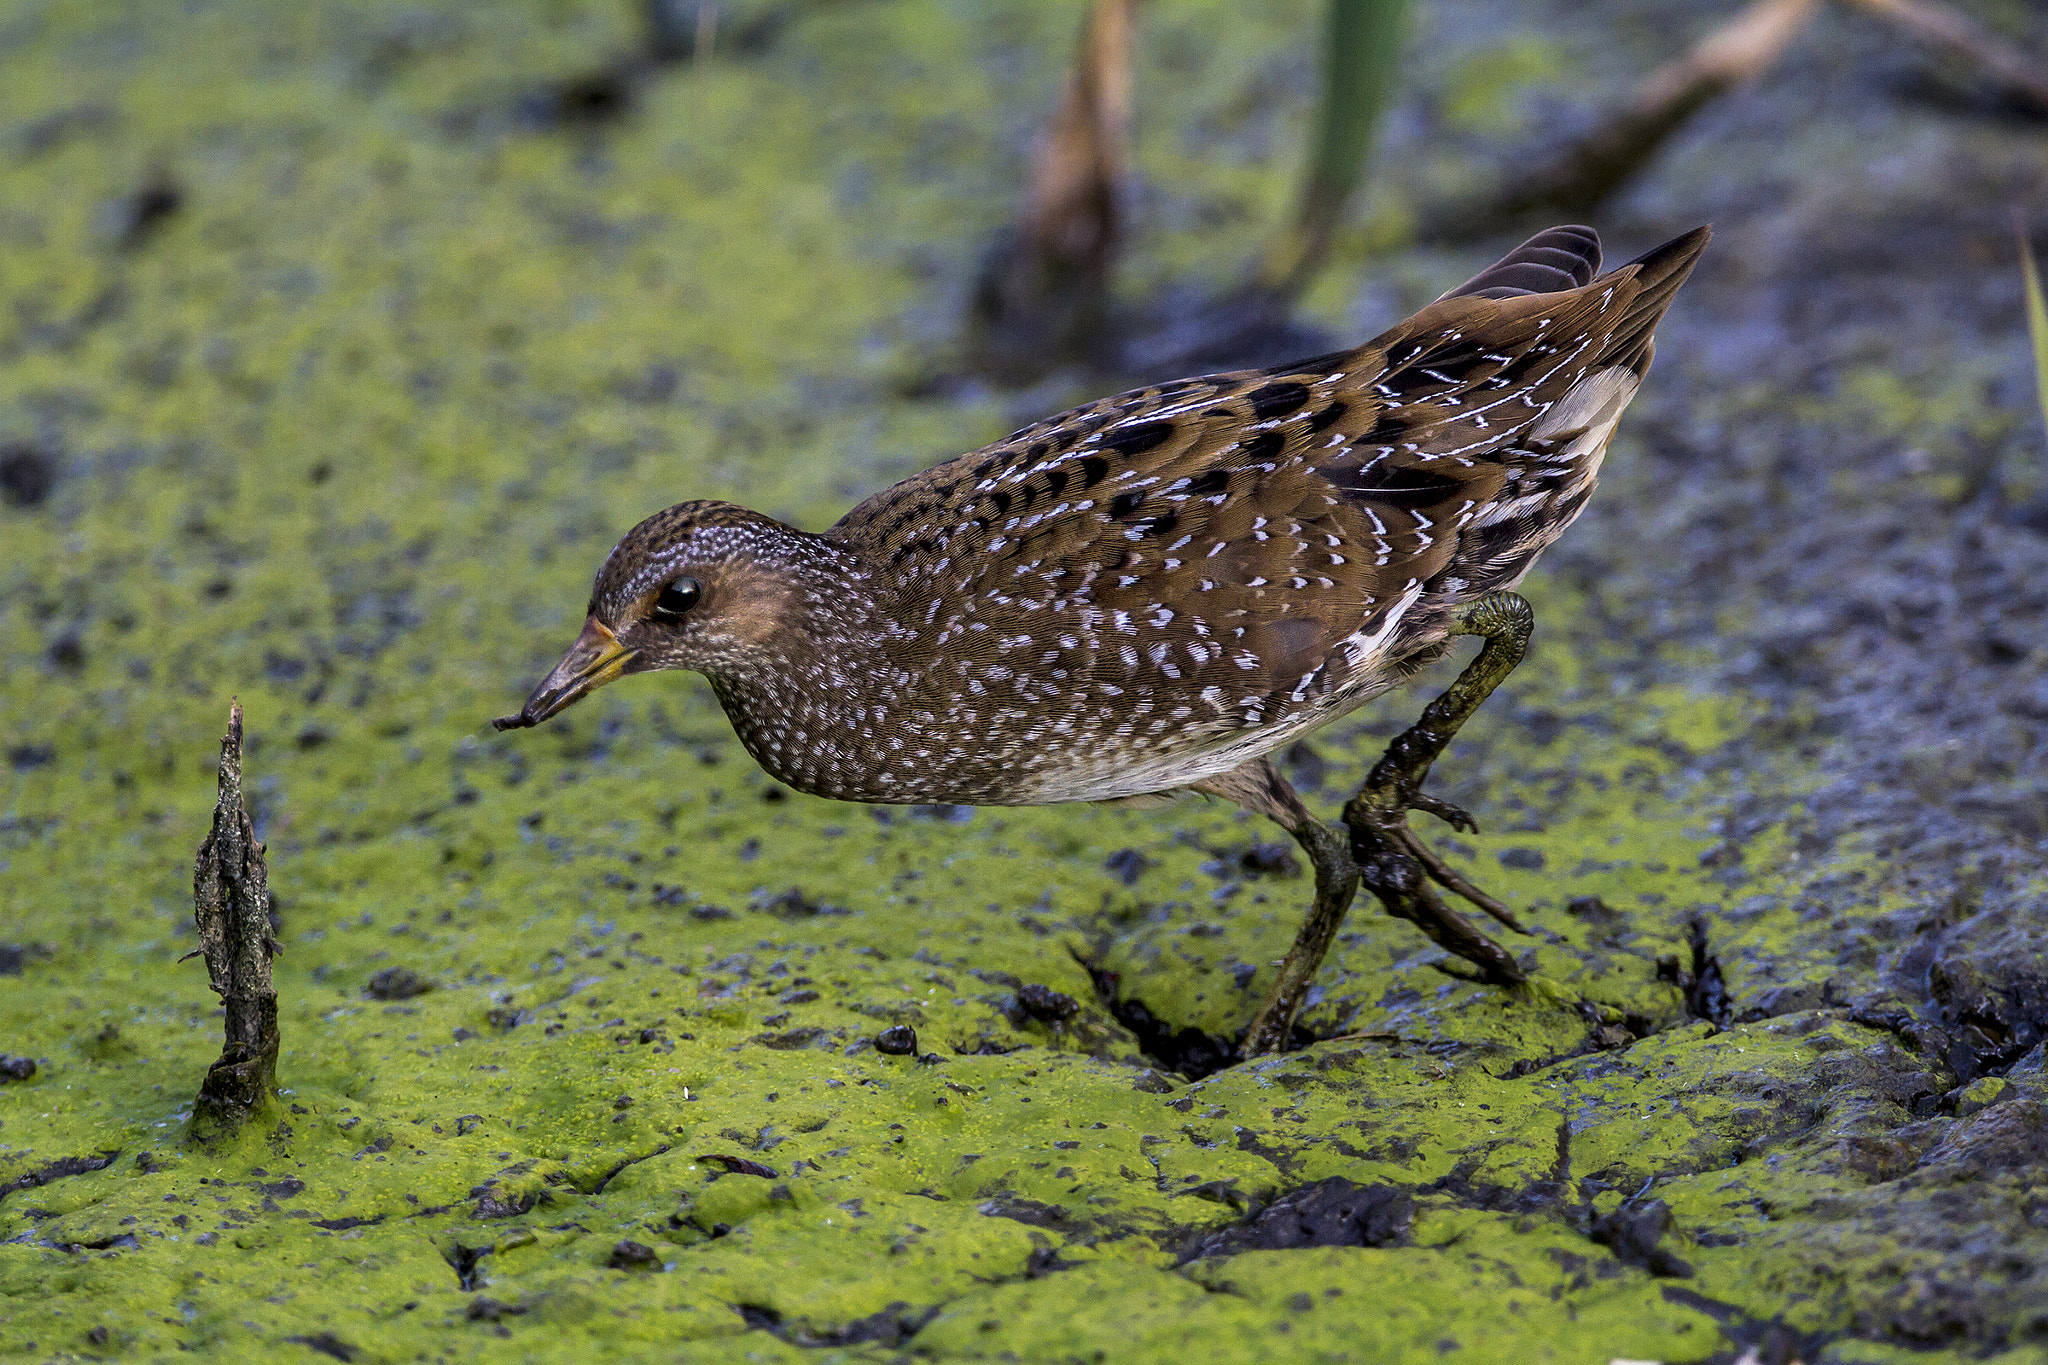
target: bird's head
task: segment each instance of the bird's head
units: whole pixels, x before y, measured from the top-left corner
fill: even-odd
[[[596,577],[581,634],[561,661],[533,692],[519,713],[492,721],[497,730],[535,726],[621,675],[668,669],[688,669],[715,675],[747,672],[759,662],[782,631],[802,590],[797,571],[811,537],[767,517],[724,502],[698,501],[677,505],[642,521],[617,544]]]

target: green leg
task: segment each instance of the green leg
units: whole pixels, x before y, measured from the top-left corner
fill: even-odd
[[[1314,866],[1316,901],[1281,966],[1275,983],[1248,1030],[1240,1051],[1248,1058],[1286,1050],[1293,1021],[1354,897],[1359,880],[1344,833],[1305,815],[1298,823],[1285,823]]]
[[[1511,985],[1526,979],[1515,959],[1465,917],[1444,903],[1432,882],[1473,903],[1512,929],[1525,933],[1507,909],[1446,865],[1405,823],[1408,810],[1425,810],[1461,830],[1477,829],[1470,815],[1419,790],[1435,760],[1457,731],[1524,657],[1534,617],[1524,598],[1501,592],[1469,604],[1454,617],[1453,633],[1482,635],[1486,644],[1450,688],[1427,707],[1418,722],[1395,739],[1343,814],[1349,836],[1312,818],[1270,764],[1262,760],[1202,787],[1272,817],[1293,835],[1311,861],[1316,877],[1316,901],[1279,969],[1278,977],[1245,1036],[1241,1051],[1247,1058],[1284,1051],[1295,1017],[1361,883],[1378,897],[1390,913],[1415,923],[1438,944],[1477,966],[1487,981]]]
[[[1241,1052],[1247,1058],[1285,1050],[1296,1013],[1354,897],[1359,880],[1345,833],[1313,818],[1278,769],[1266,758],[1256,758],[1231,771],[1193,785],[1195,790],[1233,800],[1251,812],[1272,818],[1295,837],[1314,868],[1316,900],[1280,970],[1279,977],[1246,1033]]]
[[[1390,914],[1412,921],[1442,947],[1474,964],[1486,980],[1503,985],[1521,983],[1526,976],[1510,955],[1467,918],[1445,904],[1431,883],[1435,881],[1520,932],[1520,928],[1505,907],[1447,868],[1407,825],[1409,809],[1425,810],[1461,830],[1477,829],[1469,814],[1420,791],[1432,765],[1462,725],[1523,659],[1533,627],[1533,614],[1526,600],[1513,593],[1496,593],[1466,605],[1453,618],[1452,633],[1480,635],[1484,647],[1447,690],[1427,706],[1418,722],[1395,738],[1343,814],[1361,884],[1379,898]]]

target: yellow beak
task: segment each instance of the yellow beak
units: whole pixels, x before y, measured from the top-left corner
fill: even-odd
[[[623,647],[613,632],[594,617],[588,618],[577,640],[562,660],[530,695],[520,713],[492,720],[496,730],[530,727],[541,723],[622,674],[637,652]]]

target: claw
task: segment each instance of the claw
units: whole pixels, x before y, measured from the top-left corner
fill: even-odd
[[[1427,759],[1418,764],[1398,739],[1352,804],[1345,811],[1346,824],[1372,826],[1415,866],[1416,873],[1468,902],[1517,933],[1529,933],[1504,903],[1486,893],[1446,864],[1407,824],[1409,811],[1429,813],[1459,832],[1478,833],[1478,822],[1468,811],[1419,789],[1429,773]]]

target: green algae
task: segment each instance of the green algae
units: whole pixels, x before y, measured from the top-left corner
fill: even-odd
[[[0,425],[60,451],[61,481],[44,507],[2,510],[0,713],[13,766],[0,810],[0,894],[25,970],[0,982],[0,1047],[40,1064],[0,1105],[0,1354],[26,1359],[345,1349],[357,1360],[690,1356],[703,1359],[925,1358],[1708,1359],[1775,1319],[1809,1332],[1862,1331],[1916,1262],[1871,1191],[2037,1094],[2024,1078],[1964,1118],[1906,1122],[1914,1094],[1948,1089],[1940,1065],[1837,1009],[1842,930],[1797,899],[1822,869],[1869,890],[1828,912],[1850,930],[1903,895],[1859,847],[1805,853],[1792,823],[1746,837],[1733,865],[1711,815],[1737,795],[1714,757],[1765,717],[1762,704],[1670,683],[1618,691],[1604,663],[1628,648],[1572,582],[1537,579],[1538,647],[1437,775],[1488,831],[1444,846],[1528,915],[1534,987],[1507,994],[1458,980],[1411,927],[1356,911],[1306,1015],[1325,1043],[1193,1082],[1165,1075],[1096,993],[1085,959],[1169,1022],[1226,1034],[1249,1016],[1308,899],[1304,880],[1241,875],[1234,854],[1273,833],[1224,807],[875,813],[781,792],[752,768],[695,679],[638,679],[531,735],[487,732],[572,632],[589,576],[618,529],[680,496],[729,495],[814,526],[884,481],[1001,432],[995,402],[897,397],[937,334],[932,290],[1009,211],[1003,193],[1073,26],[1073,9],[820,6],[777,51],[655,79],[627,124],[587,137],[524,127],[519,96],[631,41],[626,8],[555,3],[493,12],[226,4],[147,28],[140,12],[31,5],[0,29],[13,107],[47,116],[106,88],[108,109],[0,162],[14,327],[0,336]],[[1168,135],[1143,140],[1141,166],[1193,206],[1140,252],[1133,279],[1228,278],[1241,263],[1244,215],[1276,216],[1290,183],[1284,156],[1309,94],[1262,97],[1309,42],[1311,7],[1183,6],[1158,17],[1140,100]],[[186,1143],[191,1097],[219,1041],[189,925],[189,862],[210,808],[209,757],[229,693],[249,708],[248,784],[283,918],[279,1123],[212,1153]],[[1180,1261],[1190,1242],[1283,1191],[1332,1176],[1416,1192],[1409,1242]],[[1653,1186],[1680,1221],[1687,1293],[1589,1240],[1587,1224]],[[1782,993],[1778,1015],[1722,1029],[1691,1017],[1683,984],[1699,920],[1737,997]],[[1409,695],[1317,736],[1327,810],[1416,703]],[[186,205],[132,250],[97,225],[157,160],[178,178]],[[1015,1008],[1025,982],[1073,995],[1076,1017],[1048,1024]],[[870,1040],[892,1023],[915,1027],[924,1057],[884,1057]],[[622,1239],[654,1248],[659,1269],[612,1269]],[[432,987],[400,998],[372,983],[395,967]],[[1880,1360],[1885,1348],[1844,1338],[1830,1359]],[[1454,106],[1465,122],[1507,117],[1475,95]],[[1127,879],[1104,863],[1129,848],[1148,864]],[[1529,76],[1560,59],[1518,47]]]

